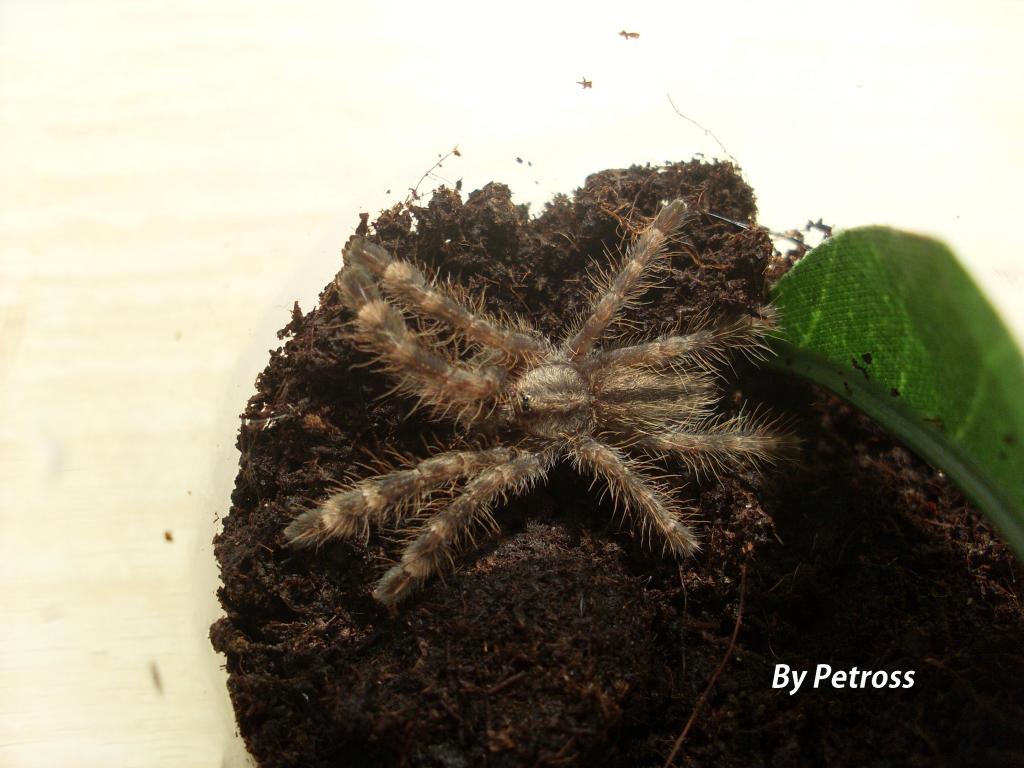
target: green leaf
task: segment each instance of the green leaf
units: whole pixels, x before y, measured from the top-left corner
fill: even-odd
[[[805,255],[776,285],[773,298],[782,318],[781,338],[775,343],[779,356],[772,365],[816,381],[851,402],[938,469],[943,470],[995,523],[1020,557],[1024,555],[1024,362],[1014,341],[985,298],[945,245],[927,238],[876,226],[846,231]]]

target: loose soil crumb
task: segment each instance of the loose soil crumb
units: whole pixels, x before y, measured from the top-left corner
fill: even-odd
[[[738,363],[727,387],[726,409],[748,400],[793,415],[805,446],[798,465],[761,477],[748,473],[699,484],[680,480],[678,493],[696,505],[706,548],[697,558],[678,564],[643,548],[584,479],[565,466],[553,470],[549,482],[498,510],[504,536],[467,555],[446,581],[434,580],[393,615],[374,603],[369,592],[401,545],[375,534],[367,544],[336,542],[309,553],[287,549],[281,532],[294,514],[343,478],[367,474],[358,463],[390,448],[425,457],[452,434],[400,397],[381,397],[392,385],[341,339],[338,329],[348,317],[330,284],[308,315],[296,307],[243,415],[240,468],[229,514],[214,544],[224,583],[218,594],[227,615],[210,628],[214,647],[225,655],[240,732],[261,766],[660,766],[729,644],[739,602],[739,573],[746,564],[745,612],[734,652],[675,762],[681,766],[1024,765],[1022,567],[984,521],[944,479],[840,401],[810,386]],[[755,198],[731,165],[694,162],[595,173],[572,197],[557,196],[535,220],[496,182],[468,196],[441,188],[426,205],[396,206],[365,230],[372,239],[486,296],[489,309],[524,314],[553,337],[586,305],[586,270],[673,197],[739,221],[754,221]],[[766,276],[778,267],[767,235],[696,214],[685,227],[666,284],[631,316],[652,334],[708,311],[715,317],[750,311],[766,301]],[[775,691],[770,685],[774,665],[917,671],[912,689]]]

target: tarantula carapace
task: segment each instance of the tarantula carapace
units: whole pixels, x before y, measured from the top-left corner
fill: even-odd
[[[677,199],[664,206],[616,265],[597,276],[589,313],[556,345],[522,320],[491,316],[453,285],[427,279],[417,267],[359,236],[349,240],[337,285],[343,301],[354,314],[351,337],[395,378],[398,390],[429,405],[436,417],[454,418],[467,436],[477,436],[482,448],[467,443],[403,469],[397,469],[341,488],[320,505],[297,516],[284,532],[292,546],[316,545],[331,539],[367,536],[371,526],[397,526],[415,519],[399,563],[382,576],[373,594],[382,604],[396,604],[434,574],[452,566],[454,555],[479,527],[496,528],[491,512],[495,504],[543,479],[553,464],[566,457],[582,472],[604,483],[621,509],[635,520],[643,537],[653,532],[674,556],[693,554],[700,546],[683,509],[646,461],[633,455],[680,459],[694,472],[716,473],[746,464],[758,465],[779,458],[795,441],[764,418],[744,414],[728,419],[716,417],[715,365],[734,352],[758,355],[771,324],[770,312],[628,345],[601,345],[620,312],[650,287],[667,262],[666,242],[682,222],[687,205]]]

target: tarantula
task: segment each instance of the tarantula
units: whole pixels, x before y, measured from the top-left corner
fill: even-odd
[[[367,537],[371,526],[398,525],[411,518],[419,519],[399,562],[382,577],[372,595],[381,603],[393,606],[433,575],[453,566],[454,555],[480,525],[496,532],[493,505],[540,482],[558,459],[569,458],[577,469],[603,482],[622,511],[638,519],[642,539],[653,530],[675,557],[698,551],[698,539],[668,487],[650,473],[650,464],[629,454],[681,459],[694,472],[713,473],[774,461],[795,442],[768,420],[747,413],[728,419],[716,417],[715,365],[734,351],[756,356],[764,350],[763,338],[772,325],[770,312],[619,347],[600,345],[622,309],[637,300],[667,263],[666,242],[680,225],[687,206],[680,199],[666,204],[616,265],[596,276],[590,310],[557,345],[521,320],[490,315],[453,285],[427,279],[418,268],[365,239],[354,236],[345,247],[345,264],[336,281],[342,301],[355,315],[350,337],[397,379],[397,390],[430,405],[436,416],[454,418],[465,434],[482,437],[490,447],[454,449],[340,489],[320,505],[297,516],[284,532],[291,546],[312,546],[335,538]],[[419,322],[410,327],[406,312]]]

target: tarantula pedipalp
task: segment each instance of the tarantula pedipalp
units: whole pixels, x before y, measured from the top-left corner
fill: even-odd
[[[638,521],[642,536],[656,533],[675,557],[697,551],[699,541],[669,489],[651,474],[650,463],[631,454],[681,459],[694,472],[714,473],[741,465],[772,462],[795,442],[765,419],[743,414],[726,420],[715,417],[715,364],[734,352],[758,355],[771,324],[770,313],[624,346],[599,347],[620,312],[644,292],[667,261],[666,244],[687,211],[684,201],[678,199],[664,206],[650,225],[640,233],[619,263],[597,279],[589,312],[557,346],[523,321],[492,316],[473,304],[454,286],[427,279],[417,267],[361,237],[351,238],[337,283],[343,301],[355,315],[351,338],[397,379],[396,389],[431,406],[435,415],[453,417],[466,432],[489,440],[492,448],[449,450],[415,464],[343,487],[318,506],[295,517],[284,533],[293,546],[312,546],[336,538],[367,537],[371,526],[398,525],[409,519],[424,519],[412,528],[400,561],[381,578],[373,594],[378,601],[391,606],[409,595],[428,578],[452,566],[455,553],[479,526],[496,529],[491,513],[495,504],[543,479],[555,461],[565,458],[607,486],[620,509]],[[440,328],[476,354],[469,355],[441,337]],[[405,313],[421,321],[411,328]]]

